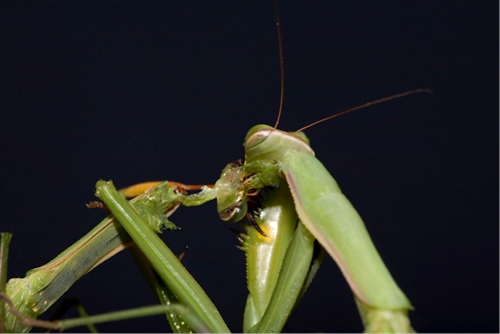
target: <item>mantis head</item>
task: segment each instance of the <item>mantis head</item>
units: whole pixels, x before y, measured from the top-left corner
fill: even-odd
[[[247,198],[248,193],[255,193],[265,186],[277,186],[283,181],[279,171],[280,162],[288,151],[304,151],[314,156],[314,151],[310,148],[308,139],[303,132],[294,133],[281,131],[263,124],[252,127],[247,134],[244,142],[246,159],[244,164],[239,160],[228,164],[223,170],[219,179],[215,185],[218,212],[221,219],[227,222],[237,222],[244,218],[248,211]]]
[[[314,152],[309,145],[309,140],[303,132],[287,132],[276,129],[270,126],[261,124],[253,127],[249,130],[245,138],[245,164],[256,161],[264,161],[278,163],[282,160],[286,153],[290,150],[301,151],[306,152],[314,156]]]

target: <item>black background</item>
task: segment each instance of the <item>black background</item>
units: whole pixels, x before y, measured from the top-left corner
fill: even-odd
[[[67,2],[44,2],[17,2],[1,9],[0,81],[1,85],[1,230],[13,232],[9,271],[11,277],[23,276],[28,269],[44,264],[91,229],[103,216],[102,211],[85,209],[85,203],[93,200],[94,183],[100,179],[112,179],[119,188],[142,181],[170,179],[190,184],[215,182],[226,163],[243,157],[243,139],[248,128],[259,123],[274,124],[279,102],[279,66],[273,2]],[[419,94],[361,110],[307,130],[312,147],[364,219],[378,249],[395,278],[415,306],[410,318],[416,330],[424,332],[498,332],[498,1],[313,2],[286,2],[280,4],[285,62],[285,104],[280,129],[293,130],[328,115],[379,98],[417,88],[433,89],[434,95]],[[190,246],[184,263],[212,299],[233,331],[240,331],[246,294],[244,254],[233,246],[238,243],[226,224],[218,220],[214,202],[199,208],[181,208],[172,218],[183,230],[162,236],[176,254]],[[297,332],[332,332],[363,330],[349,288],[332,260],[328,259],[285,330]],[[125,251],[87,275],[71,289],[92,314],[155,303],[153,296]],[[101,325],[101,331],[169,331],[163,316]]]

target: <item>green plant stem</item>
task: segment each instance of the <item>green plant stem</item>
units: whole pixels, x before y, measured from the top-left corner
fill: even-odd
[[[0,293],[4,293],[6,285],[7,280],[8,258],[8,251],[12,235],[13,234],[6,232],[2,232],[0,235]],[[5,332],[5,311],[3,298],[0,302],[0,332]]]
[[[100,181],[96,183],[96,196],[103,200],[113,214],[123,226],[127,232],[148,259],[154,269],[174,294],[178,297],[180,302],[192,309],[207,326],[214,332],[229,332],[228,328],[215,306],[198,283],[189,273],[172,252],[155,233],[149,228],[144,220],[138,213],[116,190],[112,182]]]
[[[175,311],[181,313],[186,312],[185,308],[180,305],[156,305],[152,306],[149,306],[127,310],[118,311],[91,316],[79,318],[64,320],[54,322],[58,325],[58,329],[67,329],[75,327],[87,325],[89,323],[96,324],[106,322],[118,321],[133,318],[138,318]]]
[[[195,316],[191,310],[180,304],[170,305],[158,305],[136,308],[120,311],[111,312],[98,315],[65,320],[53,321],[39,320],[27,317],[22,312],[15,308],[12,302],[5,293],[0,293],[0,299],[4,301],[8,304],[11,313],[14,314],[25,327],[39,327],[54,330],[63,330],[76,327],[106,322],[118,321],[133,318],[144,317],[169,312],[174,312],[182,315],[191,326],[199,332],[209,332],[209,329]]]
[[[138,247],[134,244],[128,249],[151,289],[160,303],[166,305],[178,304],[179,302],[175,296],[168,288],[158,275],[154,271],[147,259]],[[165,313],[173,333],[191,333],[193,330],[186,321],[185,322],[181,315],[175,312],[170,311]]]

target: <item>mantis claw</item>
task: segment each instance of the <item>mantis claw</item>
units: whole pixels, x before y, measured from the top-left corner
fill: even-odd
[[[251,224],[259,233],[265,237],[268,237],[268,235],[262,231],[258,224],[254,218],[254,214],[247,213],[247,217]]]

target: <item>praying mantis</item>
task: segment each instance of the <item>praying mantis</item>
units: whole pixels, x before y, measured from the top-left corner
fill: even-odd
[[[99,181],[96,186],[96,196],[103,200],[114,217],[107,218],[101,224],[53,261],[31,273],[23,280],[15,279],[9,281],[2,296],[9,307],[5,324],[8,331],[24,331],[34,325],[60,329],[70,325],[57,324],[52,327],[46,322],[30,322],[24,318],[20,324],[18,308],[32,318],[44,312],[68,287],[66,281],[79,277],[119,249],[128,236],[135,242],[175,299],[188,310],[171,309],[170,300],[164,301],[167,308],[154,310],[176,315],[194,319],[189,327],[218,332],[228,332],[227,327],[213,304],[200,287],[156,234],[161,229],[157,226],[169,224],[164,214],[169,214],[181,203],[186,206],[200,205],[217,197],[220,217],[227,221],[239,221],[247,212],[247,201],[264,187],[284,188],[280,183],[287,182],[294,200],[286,192],[276,196],[279,204],[265,204],[261,213],[255,213],[265,226],[270,225],[271,229],[255,227],[261,235],[253,242],[242,240],[247,256],[250,294],[246,309],[244,330],[254,332],[280,332],[299,298],[311,279],[306,279],[308,272],[314,273],[318,269],[311,265],[315,237],[341,267],[354,293],[367,332],[412,332],[407,316],[411,305],[392,279],[374,247],[359,216],[342,194],[333,179],[315,157],[303,133],[289,135],[266,125],[259,125],[250,129],[245,140],[246,163],[229,163],[212,190],[204,185],[200,193],[188,196],[172,191],[176,186],[168,187],[168,183],[161,183],[159,188],[144,193],[143,198],[132,206],[116,190],[111,182]],[[73,256],[88,245],[108,245],[108,241],[99,241],[105,231],[112,230],[111,237],[114,241],[120,233],[118,221],[128,234],[101,252],[91,247],[89,256]],[[288,243],[276,241],[283,230],[294,237]],[[277,214],[263,214],[267,206],[278,206]],[[273,264],[263,260],[267,254],[253,249],[266,248]],[[300,219],[299,226],[294,229],[298,214]],[[319,208],[313,204],[318,200],[323,204]],[[276,247],[284,255],[274,255]],[[128,188],[121,193],[128,196]],[[90,323],[96,318],[87,318]],[[262,144],[270,140],[270,145]]]
[[[249,176],[247,175],[246,177],[242,178],[247,182],[257,182],[259,178],[251,179],[254,181],[248,181],[247,177]],[[272,186],[284,181],[279,181],[279,182],[275,179],[271,181],[268,181],[272,183]],[[258,226],[267,224],[265,223],[267,222],[262,222],[259,224],[258,222],[257,224]],[[252,183],[250,183],[251,185],[251,187],[255,187],[257,186]],[[263,185],[268,186],[270,185],[264,182]],[[254,233],[255,233],[254,230],[249,230],[249,232]],[[256,234],[256,238],[260,238],[260,236]],[[408,306],[406,303],[404,307],[408,308]],[[245,188],[247,192],[250,188],[249,188]],[[250,321],[249,321],[250,324],[254,322]],[[251,330],[251,325],[248,325],[250,328]],[[251,168],[256,168],[255,166]],[[250,317],[251,317],[251,315],[247,316]],[[122,203],[122,207],[124,206]],[[251,189],[255,189],[253,188],[251,188]],[[322,234],[322,232],[319,233]],[[246,184],[245,187],[247,186]],[[287,195],[282,195],[285,196]],[[290,202],[289,205],[290,207]]]

